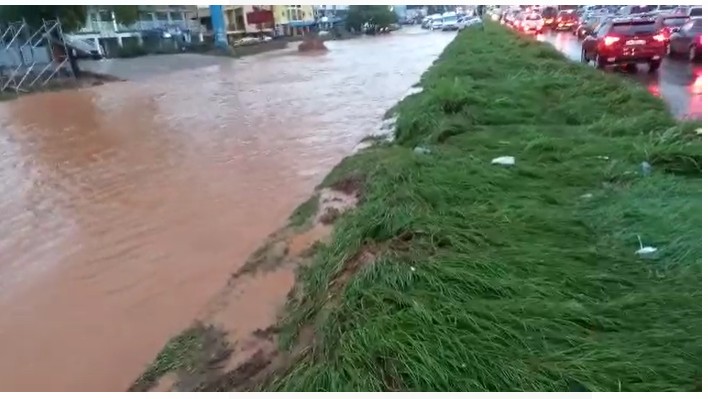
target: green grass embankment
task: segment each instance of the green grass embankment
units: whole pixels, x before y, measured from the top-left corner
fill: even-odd
[[[490,390],[494,391],[549,390],[663,391],[701,389],[701,145],[693,124],[675,122],[662,103],[638,84],[570,62],[549,46],[490,24],[484,30],[470,29],[460,33],[421,80],[422,92],[408,97],[395,108],[399,116],[395,143],[379,145],[346,159],[323,184],[354,176],[363,182],[360,206],[338,220],[332,243],[319,249],[312,266],[301,271],[301,299],[291,302],[283,331],[284,344],[292,343],[299,329],[314,327],[316,333],[309,350],[283,374],[261,388],[279,390]],[[637,238],[659,249],[654,259],[640,259]],[[517,157],[514,167],[490,165],[492,158],[507,155]],[[653,165],[650,176],[639,173],[643,160]],[[415,154],[414,146],[427,146],[431,154]]]

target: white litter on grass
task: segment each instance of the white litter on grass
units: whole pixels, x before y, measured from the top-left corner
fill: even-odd
[[[634,253],[642,257],[647,257],[651,256],[657,252],[658,250],[657,248],[650,246],[643,246],[641,239],[642,238],[638,235],[637,237],[639,242],[640,248]]]
[[[645,161],[643,161],[640,165],[642,175],[645,176],[647,176],[651,174],[652,168],[651,164],[649,162]]]
[[[515,158],[512,156],[501,156],[503,157],[498,157],[493,159],[490,163],[500,165],[506,166],[510,166],[515,165]]]
[[[586,199],[590,199],[594,196],[593,195],[592,193],[588,193],[581,195],[581,198]]]
[[[416,269],[414,267],[410,267],[410,269],[413,273]]]
[[[609,160],[610,159],[609,156],[596,156],[597,159],[605,160]]]
[[[700,127],[695,130],[695,131],[697,135],[702,136],[702,127]]]
[[[414,149],[414,153],[419,154],[430,154],[431,152],[431,150],[425,147],[415,147]]]

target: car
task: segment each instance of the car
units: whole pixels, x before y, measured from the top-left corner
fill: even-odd
[[[663,12],[670,12],[677,8],[679,6],[677,5],[659,5],[657,8],[658,11]]]
[[[636,66],[639,62],[648,64],[650,73],[658,70],[666,51],[666,37],[660,33],[655,18],[629,17],[615,18],[603,22],[590,34],[583,40],[581,48],[581,60],[586,63],[594,59],[596,68],[601,69],[608,65],[619,65]]]
[[[537,13],[532,12],[530,13],[525,13],[520,20],[520,25],[516,28],[521,31],[527,33],[539,33],[543,30],[545,25],[544,20],[541,15]]]
[[[509,10],[504,16],[504,23],[508,25],[513,26],[516,20],[521,13],[521,11],[519,10]]]
[[[427,28],[430,30],[434,30],[441,29],[443,20],[441,14],[435,14],[433,15],[432,15],[429,23]]]
[[[691,7],[688,12],[688,16],[693,18],[698,17],[702,17],[702,7]]]
[[[475,16],[466,16],[458,20],[457,25],[459,30],[460,29],[461,30],[465,28],[482,22],[482,21],[479,17]]]
[[[666,49],[666,54],[670,56],[683,56],[688,58],[692,62],[700,62],[702,53],[702,17],[691,19],[678,30],[674,32],[670,35]]]
[[[626,5],[628,6],[621,7],[617,13],[618,16],[629,16],[633,15],[650,13],[656,11],[659,7],[655,5]]]
[[[517,29],[520,25],[520,20],[522,16],[522,11],[518,10],[517,10],[510,12],[511,13],[507,16],[506,23],[507,24]]]
[[[659,32],[663,34],[667,39],[673,33],[677,31],[685,24],[689,21],[690,17],[688,15],[672,14],[666,14],[660,15],[656,18],[657,24],[659,28]]]
[[[553,29],[558,31],[565,30],[573,30],[578,23],[578,18],[576,14],[571,10],[564,10],[559,12],[552,26]]]
[[[441,30],[444,31],[449,31],[458,30],[458,24],[457,26],[458,17],[455,12],[447,12],[442,15]]]
[[[578,26],[575,31],[575,35],[581,40],[585,38],[589,33],[593,32],[600,23],[604,21],[607,17],[599,15],[591,15],[586,17],[579,21]]]
[[[428,16],[427,16],[422,20],[421,27],[423,29],[429,29],[430,27],[430,23],[432,18]]]
[[[558,10],[556,7],[550,6],[546,6],[541,12],[541,16],[544,22],[545,27],[546,26],[551,26],[555,23],[555,19],[558,14]]]

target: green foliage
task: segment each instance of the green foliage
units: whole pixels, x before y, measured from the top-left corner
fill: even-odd
[[[292,302],[283,325],[283,342],[292,342],[303,325],[318,332],[309,351],[265,389],[293,391],[621,391],[688,391],[701,389],[701,143],[694,124],[676,123],[661,102],[636,83],[565,60],[545,45],[496,25],[462,31],[420,81],[424,91],[399,103],[396,145],[377,146],[354,155],[332,172],[326,183],[352,173],[365,178],[364,195],[357,209],[338,220],[332,242],[318,250],[313,264],[301,271],[302,299]],[[660,248],[656,259],[640,259],[636,254],[639,234],[645,244]],[[490,160],[501,155],[515,155],[517,166],[507,168],[490,165]],[[644,159],[655,164],[651,176],[641,176],[639,165]],[[433,153],[421,156],[410,149],[425,144]],[[364,257],[372,260],[368,264],[354,264]]]
[[[368,6],[353,5],[349,7],[346,21],[347,29],[353,29],[356,31],[360,31],[363,24],[368,22],[368,23],[381,26],[385,26],[396,22],[397,18],[395,13],[387,6],[372,5]]]
[[[7,21],[18,21],[23,19],[29,24],[33,26],[40,26],[43,20],[60,19],[62,23],[62,29],[66,32],[74,31],[84,26],[86,22],[87,12],[87,6],[83,5],[2,5],[0,8],[0,20]],[[137,21],[138,6],[103,6],[101,7],[115,12],[117,22],[125,24],[129,24]]]

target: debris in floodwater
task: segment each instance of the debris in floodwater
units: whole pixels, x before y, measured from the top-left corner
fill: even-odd
[[[652,167],[650,163],[646,161],[643,161],[641,164],[641,172],[643,176],[647,176],[651,174]]]
[[[650,246],[644,246],[641,240],[641,237],[638,235],[637,237],[639,242],[640,248],[634,253],[636,254],[643,258],[648,258],[653,256],[658,250],[657,248]]]
[[[431,150],[425,147],[418,146],[414,148],[414,153],[419,154],[430,154],[431,152]]]
[[[490,163],[500,165],[507,166],[513,166],[515,163],[515,158],[512,156],[501,156],[503,157],[498,157],[493,159]]]

